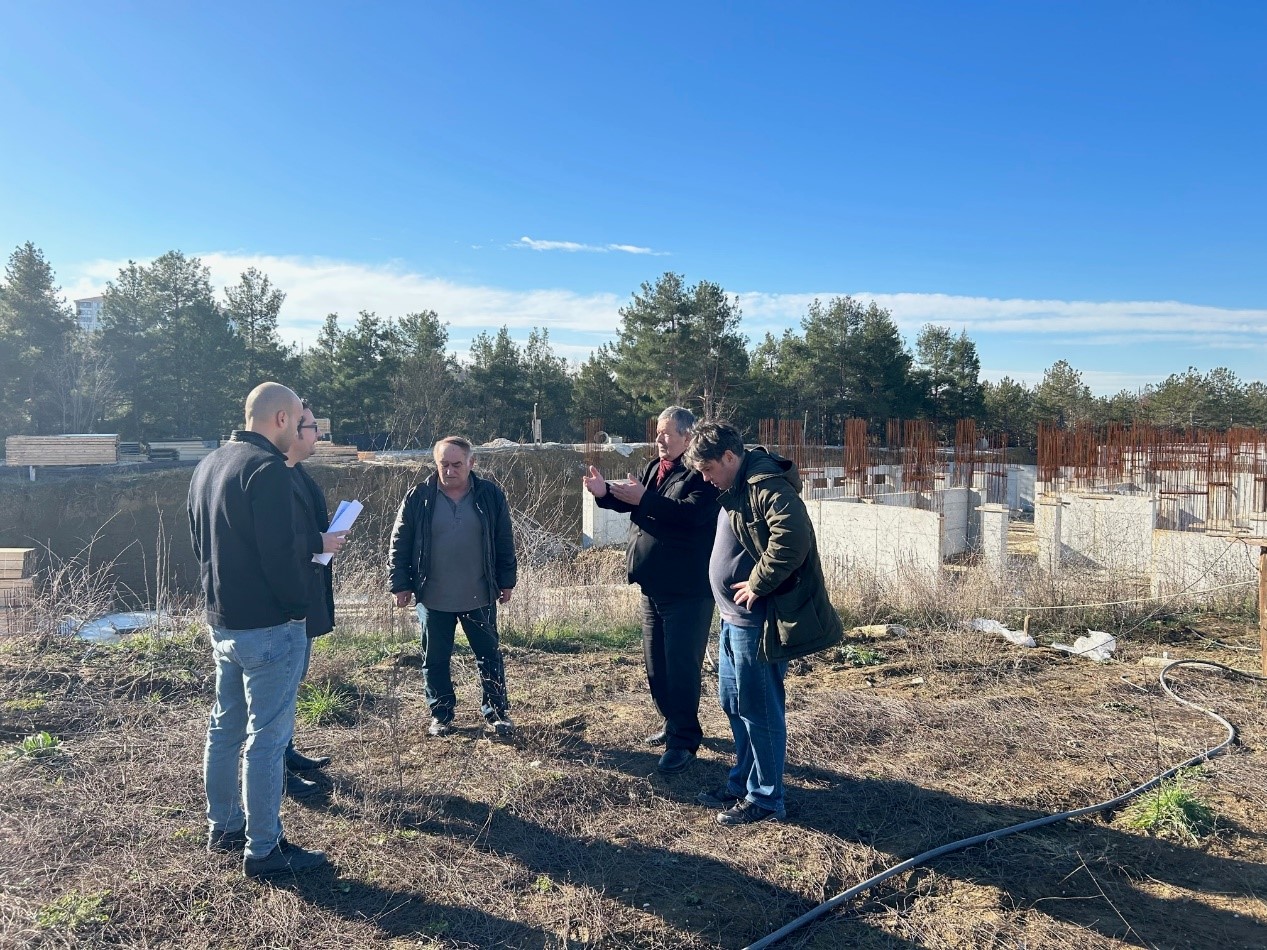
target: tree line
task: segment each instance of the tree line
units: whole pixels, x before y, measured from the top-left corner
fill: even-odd
[[[742,333],[739,303],[716,283],[690,283],[671,271],[643,284],[620,310],[619,334],[581,363],[571,363],[553,351],[547,329],[533,329],[522,345],[505,328],[476,336],[464,360],[449,348],[448,326],[434,309],[384,317],[364,310],[350,320],[328,313],[314,345],[300,349],[281,340],[277,321],[286,294],[254,267],[218,295],[201,260],[172,250],[146,265],[129,262],[107,286],[99,327],[85,334],[56,284],[55,273],[40,249],[28,241],[10,255],[0,290],[0,434],[110,431],[130,440],[222,436],[239,425],[243,395],[262,379],[287,382],[331,420],[336,439],[399,448],[423,448],[450,431],[477,439],[529,440],[535,408],[547,441],[580,441],[588,419],[601,419],[608,432],[641,441],[647,420],[668,404],[685,405],[702,416],[727,418],[755,436],[761,418],[799,419],[809,440],[839,445],[847,418],[869,419],[878,433],[889,418],[929,419],[948,440],[959,418],[973,418],[986,430],[1006,433],[1010,445],[1034,446],[1037,426],[1143,422],[1172,427],[1267,426],[1267,386],[1221,368],[1203,374],[1192,368],[1141,390],[1096,397],[1068,362],[1056,361],[1034,387],[1015,380],[981,381],[977,348],[967,334],[929,323],[908,346],[889,310],[845,296],[811,303],[797,326],[752,342]]]

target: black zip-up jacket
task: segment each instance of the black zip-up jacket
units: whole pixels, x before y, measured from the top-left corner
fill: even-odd
[[[321,534],[329,530],[330,519],[324,493],[300,462],[291,468],[295,497],[296,536],[301,566],[309,584],[306,623],[307,637],[313,638],[330,632],[334,627],[334,603],[332,587],[332,565],[324,565],[312,561],[312,555],[321,553],[323,549]]]
[[[199,562],[208,623],[234,631],[275,626],[291,620],[304,620],[307,610],[307,584],[296,553],[293,480],[284,455],[263,436],[250,431],[235,431],[228,442],[205,457],[196,467],[190,484],[187,506],[193,549]]]
[[[686,468],[679,457],[661,485],[655,484],[659,462],[657,458],[648,463],[640,480],[646,490],[638,506],[633,506],[616,499],[610,490],[595,502],[601,507],[630,514],[629,540],[626,553],[628,582],[639,584],[644,594],[653,599],[712,598],[708,569],[715,533],[719,507],[717,490],[696,471]]]
[[[431,514],[439,492],[439,478],[433,473],[423,482],[411,488],[401,503],[391,535],[389,550],[390,589],[392,593],[411,592],[420,600],[430,565]],[[482,528],[484,556],[484,575],[489,585],[490,604],[497,599],[501,589],[513,589],[517,582],[517,565],[510,514],[504,493],[495,483],[472,472],[470,476],[474,503]]]

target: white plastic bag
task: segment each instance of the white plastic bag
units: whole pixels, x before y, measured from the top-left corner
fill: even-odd
[[[1106,662],[1110,660],[1116,648],[1116,638],[1105,632],[1088,629],[1087,635],[1076,638],[1072,646],[1061,644],[1053,644],[1052,648],[1090,659],[1097,662]]]
[[[1001,623],[992,619],[978,618],[969,622],[969,626],[974,630],[980,632],[1000,635],[1015,645],[1023,647],[1032,648],[1036,646],[1034,639],[1023,631],[1011,630]]]

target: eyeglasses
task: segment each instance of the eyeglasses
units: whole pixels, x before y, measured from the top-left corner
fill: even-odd
[[[312,424],[301,424],[297,427],[299,432],[302,433],[302,431],[306,429],[310,429],[315,432],[319,432],[319,427],[314,423]]]

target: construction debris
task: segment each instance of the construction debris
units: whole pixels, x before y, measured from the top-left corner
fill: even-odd
[[[1076,638],[1072,646],[1053,643],[1051,648],[1080,656],[1098,662],[1107,662],[1113,658],[1113,653],[1116,648],[1116,638],[1105,632],[1088,629],[1087,635]]]

